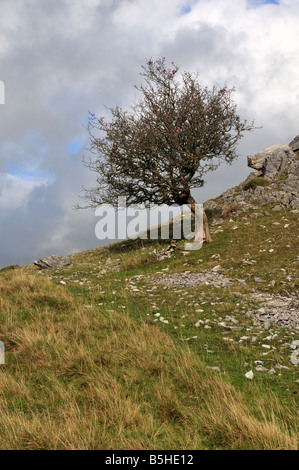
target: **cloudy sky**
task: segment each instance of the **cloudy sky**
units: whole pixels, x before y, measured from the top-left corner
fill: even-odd
[[[208,177],[206,186],[195,194],[199,203],[244,180],[250,171],[246,166],[246,157],[274,144],[289,143],[299,131],[299,0],[21,0],[0,0],[0,266],[26,263],[53,253],[68,253],[94,247],[100,244],[94,234],[96,219],[92,211],[74,211],[82,186],[92,186],[95,176],[82,166],[82,157],[88,157],[88,139],[84,128],[89,110],[103,116],[106,112],[104,105],[129,107],[137,95],[132,85],[140,83],[140,67],[148,59],[164,56],[180,65],[182,70],[198,71],[203,84],[236,86],[235,98],[240,115],[250,120],[254,118],[263,128],[247,135],[239,144],[240,157],[234,165],[222,167]]]

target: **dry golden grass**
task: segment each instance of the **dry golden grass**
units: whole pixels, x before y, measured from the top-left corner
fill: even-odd
[[[279,404],[273,408],[262,404],[250,410],[245,395],[236,391],[223,376],[216,377],[185,344],[177,345],[169,336],[154,325],[142,320],[134,320],[128,312],[103,309],[96,306],[86,307],[84,300],[43,276],[29,274],[24,268],[0,275],[0,311],[1,319],[0,338],[6,345],[6,364],[0,367],[0,449],[196,449],[215,448],[296,449],[298,444],[295,434],[279,418]]]

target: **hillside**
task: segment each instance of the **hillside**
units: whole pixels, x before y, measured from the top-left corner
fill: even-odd
[[[299,340],[298,275],[298,152],[295,146],[281,146],[249,159],[249,164],[257,170],[245,182],[206,204],[213,242],[203,246],[200,251],[185,251],[182,240],[168,258],[158,254],[169,246],[169,241],[129,240],[71,256],[72,265],[40,270],[34,265],[0,270],[0,340],[4,342],[6,363],[0,366],[0,449],[298,449],[298,394],[299,382],[296,349]]]

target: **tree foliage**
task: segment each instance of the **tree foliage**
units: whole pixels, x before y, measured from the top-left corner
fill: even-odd
[[[191,204],[195,202],[191,195],[191,189],[201,187],[204,183],[204,175],[208,172],[216,169],[222,161],[230,163],[237,157],[236,146],[245,131],[250,131],[255,127],[253,122],[249,124],[237,114],[235,104],[232,98],[234,88],[204,87],[200,84],[198,76],[187,71],[179,75],[179,67],[173,63],[168,67],[165,57],[157,60],[148,60],[142,70],[143,84],[134,87],[141,93],[141,99],[128,111],[119,107],[109,108],[111,115],[110,121],[90,113],[88,127],[91,144],[91,151],[95,158],[85,162],[86,166],[97,173],[97,186],[84,191],[89,207],[104,203],[117,205],[118,196],[126,196],[128,204],[140,204],[146,206],[153,204]]]

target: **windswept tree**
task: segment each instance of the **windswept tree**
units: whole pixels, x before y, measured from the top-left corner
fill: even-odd
[[[194,214],[196,203],[192,195],[192,189],[203,186],[205,173],[217,169],[222,161],[230,163],[237,157],[236,146],[244,131],[252,131],[254,123],[249,124],[236,113],[236,105],[232,99],[233,89],[201,86],[197,76],[186,71],[178,76],[179,67],[173,63],[168,67],[165,57],[157,60],[148,60],[141,73],[144,78],[143,84],[134,87],[141,93],[141,98],[128,112],[119,107],[109,108],[112,118],[108,121],[91,113],[89,117],[88,130],[91,142],[91,151],[94,157],[84,162],[86,166],[97,173],[97,187],[85,190],[85,198],[88,203],[87,207],[94,207],[104,203],[117,206],[118,196],[126,196],[128,205],[137,204],[147,207],[154,204],[168,204],[188,205]],[[207,218],[204,213],[203,240],[196,241],[211,242]]]

